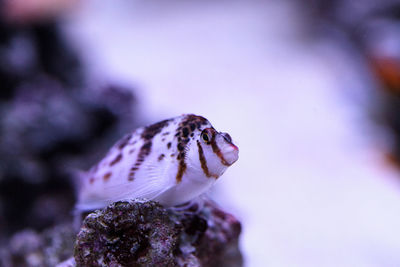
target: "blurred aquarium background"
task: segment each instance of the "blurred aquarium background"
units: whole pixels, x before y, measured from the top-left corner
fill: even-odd
[[[218,182],[210,194],[223,208],[238,217],[243,224],[240,245],[246,266],[387,266],[400,267],[400,2],[388,0],[295,0],[235,1],[87,0],[0,0],[0,243],[6,245],[12,235],[26,228],[41,230],[70,219],[75,195],[67,176],[70,168],[87,169],[100,158],[113,143],[131,129],[184,113],[203,115],[219,130],[228,132],[240,148],[240,158]]]

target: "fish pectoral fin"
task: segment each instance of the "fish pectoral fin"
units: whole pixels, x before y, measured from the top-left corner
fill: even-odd
[[[142,171],[139,177],[136,177],[134,181],[130,181],[126,180],[126,182],[115,185],[110,186],[107,190],[114,192],[113,198],[108,200],[108,202],[113,202],[123,200],[138,198],[152,200],[165,192],[175,186],[174,180],[169,177],[168,173],[169,163],[161,164],[155,164],[144,162],[141,167]],[[128,187],[130,189],[127,191]]]
[[[168,190],[175,186],[174,182],[168,174],[169,166],[168,162],[162,165],[158,164],[145,163],[143,167],[147,174],[147,177],[142,178],[142,184],[138,186],[138,191],[140,195],[139,197],[143,197],[147,199],[152,200]]]

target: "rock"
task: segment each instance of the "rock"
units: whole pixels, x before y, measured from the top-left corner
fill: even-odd
[[[146,202],[130,201],[128,202],[117,202],[110,205],[106,208],[92,213],[87,216],[77,237],[74,253],[75,260],[77,266],[242,266],[242,257],[238,248],[238,240],[241,230],[241,226],[238,220],[218,208],[212,202],[206,202],[200,212],[178,212],[166,209],[154,202]]]
[[[54,227],[45,231],[41,234],[32,230],[24,230],[13,235],[6,246],[3,246],[0,250],[0,266],[7,267],[19,266],[34,267],[54,267],[60,262],[66,260],[70,256],[73,249],[76,233],[73,229],[72,225],[65,224]]]
[[[110,205],[103,210],[99,210],[89,214],[85,219],[77,236],[71,224],[63,224],[48,229],[40,233],[33,230],[24,230],[13,235],[7,244],[0,247],[0,266],[9,267],[18,266],[39,267],[108,266],[226,266],[241,267],[243,262],[238,246],[238,241],[241,230],[240,222],[232,216],[219,209],[214,203],[207,201],[199,211],[165,209],[156,202],[132,201],[126,202],[117,202]]]

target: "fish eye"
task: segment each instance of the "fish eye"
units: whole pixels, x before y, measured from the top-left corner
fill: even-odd
[[[210,138],[208,133],[205,131],[203,131],[201,135],[201,139],[202,138],[204,142],[209,143],[210,142]]]
[[[222,133],[222,135],[226,141],[228,141],[230,144],[232,141],[232,140],[231,136],[227,133]]]

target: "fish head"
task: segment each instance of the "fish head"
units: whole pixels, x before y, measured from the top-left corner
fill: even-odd
[[[232,139],[228,133],[220,132],[216,131],[214,128],[210,127],[202,130],[197,136],[192,149],[196,151],[197,157],[198,167],[202,169],[204,173],[207,177],[212,177],[217,178],[223,174],[226,169],[238,160],[239,148],[233,143]]]

